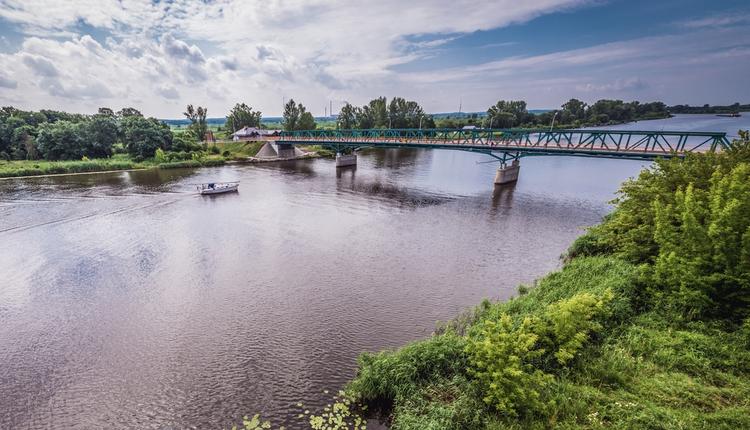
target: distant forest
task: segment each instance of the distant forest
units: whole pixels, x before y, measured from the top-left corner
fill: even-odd
[[[712,106],[708,104],[701,106],[680,105],[670,106],[668,109],[670,113],[679,114],[724,114],[744,112],[750,112],[750,104],[745,104],[736,103],[726,106]]]

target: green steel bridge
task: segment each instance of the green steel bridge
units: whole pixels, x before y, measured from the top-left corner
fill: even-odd
[[[339,155],[347,150],[369,147],[396,148],[426,148],[460,150],[486,154],[500,161],[501,165],[495,183],[513,182],[517,179],[520,158],[528,156],[570,156],[648,160],[663,158],[684,157],[691,153],[724,150],[732,145],[724,133],[710,132],[562,129],[474,129],[369,129],[285,131],[275,139],[280,148],[298,144],[327,146],[337,151],[337,167],[356,164],[356,155]],[[506,168],[510,170],[502,178],[501,171]],[[505,165],[510,161],[512,166]]]

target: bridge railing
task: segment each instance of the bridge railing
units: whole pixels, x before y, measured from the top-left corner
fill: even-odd
[[[347,146],[382,145],[396,145],[457,146],[486,149],[495,151],[530,150],[587,151],[609,153],[614,152],[619,153],[681,155],[691,152],[713,151],[725,149],[731,145],[724,133],[710,132],[656,131],[621,130],[569,129],[412,129],[320,129],[316,130],[284,131],[277,140],[287,142],[304,142],[326,144],[342,144]]]

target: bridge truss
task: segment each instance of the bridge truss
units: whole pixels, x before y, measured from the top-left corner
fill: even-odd
[[[655,131],[571,129],[573,130],[520,129],[376,129],[283,131],[276,141],[283,144],[305,144],[329,146],[340,152],[345,149],[369,147],[450,149],[484,153],[505,163],[526,156],[557,155],[648,160],[663,158],[684,157],[691,153],[724,150],[731,145],[725,133],[711,132]]]

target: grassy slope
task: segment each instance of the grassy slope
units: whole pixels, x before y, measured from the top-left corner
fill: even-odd
[[[582,257],[572,261],[561,271],[549,275],[527,294],[504,303],[485,303],[455,321],[445,332],[395,351],[362,356],[359,375],[350,384],[349,391],[369,404],[387,409],[394,429],[524,428],[750,428],[750,353],[747,348],[746,333],[739,331],[731,333],[704,323],[696,323],[690,327],[676,328],[656,312],[638,312],[638,295],[635,289],[637,273],[636,267],[613,257]],[[613,290],[612,312],[602,333],[586,345],[572,365],[557,372],[547,394],[556,405],[548,414],[513,417],[495,413],[480,400],[481,395],[467,372],[466,339],[460,332],[470,332],[481,320],[497,318],[502,312],[517,317],[539,314],[548,305],[583,292],[600,293],[607,289]]]
[[[0,177],[11,177],[55,174],[121,170],[136,169],[150,167],[154,163],[144,162],[139,163],[132,161],[129,157],[122,155],[116,155],[109,159],[77,160],[57,161],[35,160],[0,161]]]

